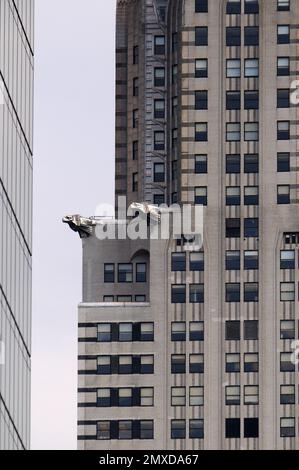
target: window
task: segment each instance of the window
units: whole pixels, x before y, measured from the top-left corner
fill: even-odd
[[[295,370],[295,366],[294,361],[292,361],[293,352],[285,352],[280,354],[280,371],[283,372],[294,372]]]
[[[157,183],[164,182],[165,180],[165,168],[164,164],[156,163],[154,165],[154,182],[159,182]]]
[[[290,170],[290,153],[286,152],[281,152],[277,154],[277,171],[280,172],[289,172]]]
[[[280,404],[295,404],[295,386],[293,385],[281,385],[280,390]]]
[[[259,234],[259,220],[256,218],[245,218],[244,221],[244,237],[250,238],[250,237],[254,238],[258,238]]]
[[[295,429],[295,418],[281,418],[280,423],[280,437],[284,438],[287,437],[295,437],[296,434]]]
[[[172,100],[172,115],[173,117],[177,117],[178,101],[178,97],[173,97]]]
[[[257,122],[253,123],[247,122],[248,123],[244,123],[244,140],[247,141],[258,141],[259,139],[259,125]]]
[[[154,118],[157,119],[164,119],[165,117],[165,100],[157,99],[155,100],[154,101]]]
[[[280,324],[280,339],[284,340],[287,339],[295,339],[295,321],[293,320],[282,320]]]
[[[133,357],[131,356],[119,356],[118,361],[118,374],[132,374],[133,372]]]
[[[240,174],[240,155],[226,155],[226,173],[229,174]]]
[[[186,323],[184,322],[174,322],[172,323],[171,332],[171,340],[174,341],[186,341]]]
[[[247,46],[255,46],[259,45],[259,27],[257,26],[248,26],[244,28],[244,35],[245,33],[244,40],[244,45]]]
[[[290,42],[290,26],[288,25],[278,25],[277,30],[277,43],[280,44],[289,44]]]
[[[146,263],[137,263],[136,266],[136,282],[139,283],[143,283],[147,282],[147,267]]]
[[[227,78],[239,78],[241,75],[241,63],[240,59],[228,59],[226,63],[226,74]]]
[[[282,250],[280,254],[280,268],[283,269],[295,269],[295,251],[293,250]]]
[[[244,286],[244,302],[258,302],[259,292],[259,288],[258,283],[245,283]]]
[[[154,86],[157,87],[164,87],[165,85],[165,68],[163,67],[156,67],[154,70]]]
[[[245,59],[245,77],[258,77],[259,75],[259,60],[257,59]]]
[[[236,353],[228,353],[230,354],[226,354],[226,372],[229,373],[236,373],[240,372],[240,354]]]
[[[207,78],[208,76],[208,59],[198,59],[196,60],[195,61],[195,77],[198,78]]]
[[[141,420],[140,423],[140,434],[139,438],[142,440],[143,439],[153,439],[154,437],[154,425],[153,421],[149,420]]]
[[[154,356],[141,356],[140,359],[140,373],[143,374],[153,374],[154,372]]]
[[[138,141],[133,141],[132,148],[132,156],[133,160],[137,160],[138,158]]]
[[[180,374],[185,374],[186,370],[186,356],[184,355],[172,355],[171,358],[171,373],[173,374],[182,373]]]
[[[226,94],[226,109],[229,110],[240,110],[241,106],[241,95],[240,91],[227,91]]]
[[[280,140],[289,140],[290,138],[290,121],[278,121],[277,124],[277,139]]]
[[[198,419],[196,420],[190,420],[189,425],[189,438],[192,439],[203,439],[204,437],[204,422],[202,419]]]
[[[226,426],[225,427],[225,437],[228,438],[240,438],[240,419],[238,418],[227,418],[225,422]]]
[[[190,252],[190,271],[204,271],[204,252]]]
[[[195,126],[195,141],[199,141],[203,142],[204,141],[208,141],[208,124],[206,123],[196,123]]]
[[[207,46],[208,44],[208,28],[204,26],[202,27],[196,27],[195,30],[195,45],[198,46]]]
[[[118,267],[118,282],[121,283],[129,283],[133,282],[133,265],[131,264],[119,264]]]
[[[244,188],[244,205],[258,205],[259,203],[259,190],[258,186],[248,186]]]
[[[208,169],[207,162],[207,155],[195,155],[195,173],[198,174],[206,174]]]
[[[204,284],[193,284],[195,285],[190,285],[190,297],[189,299],[190,303],[204,303]]]
[[[204,388],[202,387],[190,387],[189,392],[189,402],[190,406],[203,406],[204,404]]]
[[[258,251],[250,250],[244,252],[244,268],[245,270],[252,269],[259,269],[259,255]]]
[[[138,117],[139,113],[138,109],[134,109],[136,110],[133,110],[133,127],[134,129],[138,127]]]
[[[121,303],[128,302],[132,302],[132,296],[128,295],[124,295],[122,296],[117,296],[117,302],[123,302]]]
[[[138,97],[139,93],[139,80],[137,77],[133,79],[133,95],[134,97]]]
[[[226,286],[226,302],[240,302],[240,283],[227,283]]]
[[[244,322],[244,340],[258,340],[259,338],[259,324],[257,320],[247,320],[245,321]]]
[[[277,62],[277,76],[289,76],[290,74],[290,58],[288,57],[278,57]]]
[[[240,187],[227,187],[226,190],[226,205],[229,206],[239,206],[240,204]]]
[[[278,89],[277,92],[277,108],[289,108],[290,106],[290,93],[289,89]]]
[[[226,140],[229,142],[236,141],[240,141],[241,137],[241,131],[240,133],[241,127],[240,123],[227,123],[226,126]]]
[[[280,11],[289,11],[290,9],[290,0],[277,0],[277,10]]]
[[[132,438],[132,421],[119,421],[119,433],[118,438],[121,440],[131,440]]]
[[[98,389],[97,392],[97,406],[100,407],[110,407],[111,405],[110,389],[109,388],[107,389]]]
[[[175,84],[177,79],[178,70],[178,66],[177,65],[173,65],[172,70],[172,84]]]
[[[140,326],[140,341],[143,342],[147,342],[154,341],[154,324],[152,323],[141,323]]]
[[[259,13],[259,0],[245,0],[245,14],[255,14]]]
[[[97,340],[100,342],[110,342],[111,340],[111,324],[107,324],[109,323],[105,324],[99,324],[98,327]]]
[[[111,372],[111,360],[110,356],[101,356],[97,358],[97,373],[101,375],[109,375]]]
[[[258,372],[259,370],[259,362],[258,353],[245,353],[244,356],[244,372],[249,373],[254,372]]]
[[[123,389],[119,389],[118,396],[119,406],[122,407],[131,407],[133,403],[132,402],[132,389],[130,388],[121,388]]]
[[[171,392],[171,406],[185,406],[186,404],[186,388],[184,387],[172,387]]]
[[[241,12],[241,0],[228,0],[227,5],[226,13],[229,14],[240,14]]]
[[[191,354],[189,360],[189,372],[192,373],[203,373],[204,371],[204,355],[202,354]]]
[[[171,301],[173,303],[186,303],[186,285],[174,285],[172,286]]]
[[[226,270],[230,271],[231,270],[240,270],[240,251],[226,251]]]
[[[208,11],[208,0],[195,0],[195,12],[198,13],[207,13]]]
[[[172,35],[172,51],[173,53],[177,52],[178,46],[178,33],[176,32],[175,31]],[[166,20],[166,17],[165,18]]]
[[[290,186],[288,185],[281,185],[277,186],[277,204],[290,204]]]
[[[207,110],[208,108],[208,92],[206,91],[195,91],[195,109],[198,110]]]
[[[110,422],[108,421],[101,421],[97,423],[97,440],[109,440],[110,438]]]
[[[257,91],[249,91],[249,90],[244,92],[244,109],[259,109],[259,92]]]
[[[184,271],[186,271],[186,253],[172,253],[172,258],[171,262],[172,268],[171,268],[173,272]]]
[[[241,44],[241,28],[239,27],[226,27],[226,45],[229,46],[240,46]]]
[[[195,191],[194,202],[196,204],[202,205],[205,206],[207,205],[207,187],[197,187],[193,190]]]
[[[240,321],[226,321],[225,328],[226,336],[226,340],[231,341],[239,341],[240,339]]]
[[[240,238],[240,233],[241,229],[240,224],[240,219],[238,218],[232,218],[230,219],[226,219],[226,238]]]
[[[165,198],[164,194],[155,194],[153,199],[154,203],[154,205],[160,206],[161,205],[165,203]]]
[[[226,386],[226,405],[240,405],[240,386]]]
[[[258,418],[245,418],[244,421],[244,438],[258,438],[259,436],[259,422]]]
[[[165,36],[155,36],[154,41],[154,54],[157,55],[165,55]]]
[[[105,264],[104,267],[104,282],[107,283],[114,283],[115,281],[115,268],[114,264]]]
[[[258,173],[259,169],[259,159],[257,154],[245,154],[244,157],[244,173]]]
[[[258,386],[251,385],[247,385],[245,386],[244,387],[244,404],[247,405],[257,405],[259,402],[259,390]]]
[[[114,296],[104,296],[103,299],[104,302],[110,303],[114,302]]]
[[[138,46],[134,46],[133,49],[133,65],[137,65],[139,62],[139,48]]]
[[[118,338],[120,342],[131,342],[133,339],[133,324],[129,323],[122,323],[120,324],[119,325],[119,338]]]
[[[185,439],[186,437],[186,422],[183,420],[172,420],[171,423],[171,439]]]
[[[295,283],[293,282],[288,283],[286,282],[282,282],[280,286],[280,300],[283,301],[294,301],[295,299]]]
[[[154,150],[158,150],[157,151],[166,149],[165,148],[165,135],[163,131],[156,131],[154,134]]]
[[[192,341],[203,341],[204,339],[204,322],[190,322],[190,327],[189,340]]]

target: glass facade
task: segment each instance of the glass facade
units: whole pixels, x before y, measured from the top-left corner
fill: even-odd
[[[30,426],[30,366],[31,344],[31,272],[32,234],[32,182],[33,150],[33,50],[34,0],[1,0],[0,5],[0,449],[25,449],[29,448]]]

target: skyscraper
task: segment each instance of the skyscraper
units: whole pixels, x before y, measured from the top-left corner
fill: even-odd
[[[30,366],[31,344],[31,266],[32,244],[32,219],[33,111],[33,68],[34,0],[0,0],[0,7],[0,449],[28,449],[30,441]]]
[[[119,0],[117,8],[116,93],[116,196],[127,195],[128,205],[133,201],[156,205],[174,203],[204,206],[203,248],[198,251],[186,251],[185,237],[168,240],[100,240],[97,234],[104,220],[72,218],[67,221],[83,237],[83,301],[79,307],[79,409],[78,436],[80,449],[298,449],[299,388],[294,339],[298,339],[299,310],[298,257],[299,232],[298,189],[298,111],[295,95],[298,59],[299,3],[294,0],[143,0]]]

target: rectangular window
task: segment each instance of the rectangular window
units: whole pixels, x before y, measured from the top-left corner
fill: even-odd
[[[208,44],[208,27],[202,26],[204,27],[196,27],[195,30],[195,45],[198,46],[207,46]]]
[[[244,123],[244,140],[247,141],[258,141],[259,139],[259,123],[255,122],[254,123],[248,122],[246,123]]]
[[[157,119],[164,119],[165,117],[165,100],[157,99],[155,100],[154,101],[154,118]]]
[[[110,438],[110,422],[108,421],[99,421],[101,422],[97,422],[97,440],[109,440]]]
[[[290,204],[290,186],[288,185],[281,185],[277,186],[277,204]]]
[[[245,0],[245,14],[258,14],[259,12],[259,0]]]
[[[107,375],[111,374],[111,360],[110,356],[99,356],[97,359],[97,373],[101,375]]]
[[[141,356],[140,359],[140,373],[143,374],[153,374],[154,372],[154,356]]]
[[[171,406],[185,406],[186,404],[186,388],[184,387],[172,387],[171,392]]]
[[[295,251],[293,250],[282,250],[280,254],[280,268],[283,269],[295,269]]]
[[[289,339],[295,339],[295,321],[293,320],[282,320],[280,323],[280,339],[284,340]]]
[[[184,271],[186,271],[186,253],[172,253],[171,264],[171,268],[173,272]]]
[[[258,372],[259,370],[259,360],[258,353],[245,353],[244,356],[244,371],[245,373]]]
[[[154,54],[157,55],[165,55],[165,36],[155,36],[154,39]]]
[[[258,154],[245,154],[244,157],[244,173],[258,173],[259,171],[259,158]]]
[[[100,407],[110,407],[111,405],[111,393],[109,388],[107,389],[98,389],[97,392],[97,406]]]
[[[280,371],[283,372],[295,372],[295,365],[293,359],[292,361],[293,352],[285,352],[280,354]]]
[[[132,283],[133,281],[133,265],[131,264],[119,264],[118,267],[118,282],[121,283]]]
[[[155,205],[159,206],[165,203],[165,195],[163,194],[155,194],[153,200],[154,202],[154,206]]]
[[[118,374],[132,374],[133,372],[133,357],[131,356],[119,356],[118,359]]]
[[[240,386],[226,386],[226,405],[240,405]]]
[[[172,303],[186,303],[186,285],[172,285],[171,300]]]
[[[133,47],[133,65],[137,65],[139,62],[139,48],[137,45]]]
[[[225,336],[227,341],[239,341],[240,339],[240,321],[226,321],[225,328]]]
[[[281,385],[280,388],[280,404],[287,405],[295,405],[295,386],[293,385]]]
[[[244,438],[258,438],[259,436],[259,419],[257,418],[244,418]]]
[[[165,85],[165,68],[163,67],[155,67],[154,72],[154,86],[157,87],[164,87]]]
[[[240,251],[226,251],[226,270],[230,271],[233,270],[240,270]]]
[[[133,95],[134,97],[138,97],[139,93],[139,80],[136,76],[133,80]]]
[[[192,439],[204,439],[204,423],[203,419],[198,419],[194,420],[190,420],[189,425],[189,438]]]
[[[191,354],[189,358],[189,372],[192,373],[204,373],[204,355],[202,354]]]
[[[240,238],[241,227],[240,224],[240,219],[238,218],[233,218],[229,219],[226,219],[226,238]]]
[[[194,203],[200,205],[207,206],[207,187],[198,187],[194,188]]]
[[[206,123],[196,123],[195,126],[195,141],[203,142],[208,141],[208,124]]]
[[[131,440],[132,438],[132,421],[119,421],[119,428],[118,439],[123,440]]]
[[[112,338],[111,333],[111,324],[107,323],[108,324],[98,324],[97,330],[98,328],[97,336],[97,340],[100,342],[111,342]]]
[[[186,372],[186,356],[184,355],[172,355],[171,358],[171,373],[174,374],[180,373],[181,374],[185,374]]]
[[[176,32],[175,31],[172,35],[172,51],[173,53],[177,52],[178,46],[178,33]],[[165,19],[166,19],[166,13],[165,15]],[[165,22],[165,20],[163,21]]]
[[[132,342],[133,340],[133,324],[131,323],[122,323],[120,324],[119,325],[119,339],[118,337],[119,342]]]
[[[239,78],[241,75],[241,63],[240,59],[228,59],[226,63],[226,74],[227,78]]]
[[[295,425],[295,418],[281,418],[280,423],[280,437],[283,438],[287,438],[294,437],[296,436]]]
[[[244,322],[244,340],[258,340],[259,338],[259,324],[257,320],[247,320],[245,321]]]
[[[190,252],[190,271],[204,271],[204,252]]]
[[[195,285],[190,285],[190,294],[189,299],[190,303],[204,303],[204,284],[193,284]]]
[[[290,74],[290,58],[288,57],[278,57],[277,62],[277,76],[289,76]]]
[[[277,28],[277,43],[280,44],[289,44],[290,42],[290,26],[288,25],[278,25]]]
[[[140,326],[140,341],[143,342],[149,342],[154,341],[154,324],[152,323],[141,323]]]
[[[117,302],[125,303],[128,302],[132,302],[132,296],[127,296],[128,295],[124,296],[117,296]]]
[[[104,267],[104,282],[107,283],[114,283],[115,281],[115,268],[114,264],[105,264]]]
[[[228,0],[227,4],[226,13],[229,14],[240,14],[241,12],[241,0]]]
[[[204,341],[204,322],[190,322],[190,326],[189,339],[191,341]]]
[[[277,154],[277,171],[280,172],[289,172],[290,170],[290,153],[286,152],[281,152]]]
[[[259,59],[245,59],[245,77],[258,77],[259,75]]]
[[[130,388],[121,388],[120,390],[119,388],[118,395],[119,407],[130,407],[133,405],[132,394],[132,389]]]
[[[172,420],[171,423],[171,439],[185,439],[186,437],[186,421],[184,420]]]
[[[134,109],[136,110],[133,110],[133,127],[134,129],[138,127],[139,112],[138,109]]]
[[[208,59],[196,59],[195,62],[195,77],[198,78],[207,78],[208,76]]]
[[[195,174],[206,174],[208,169],[207,160],[207,155],[195,155]]]
[[[247,405],[257,405],[259,402],[259,387],[257,386],[248,385],[244,386],[244,404]]]
[[[258,205],[259,203],[259,188],[256,186],[248,186],[244,188],[244,205]]]
[[[141,420],[140,423],[140,431],[139,438],[142,440],[154,439],[154,422],[151,420]]]
[[[245,283],[244,286],[244,302],[258,302],[259,294],[259,287],[258,283]]]
[[[227,418],[225,422],[225,436],[227,439],[231,439],[240,438],[240,419],[238,418]]]
[[[244,269],[247,270],[255,270],[259,269],[259,255],[258,251],[250,250],[244,252]]]
[[[290,140],[290,121],[278,121],[277,124],[277,140]]]
[[[227,187],[226,190],[226,205],[229,206],[238,206],[240,205],[241,197],[241,192],[240,187]]]
[[[229,373],[236,373],[240,372],[240,354],[236,353],[228,353],[230,354],[226,354],[226,372]]]
[[[283,301],[294,301],[295,299],[295,283],[293,282],[287,283],[289,282],[282,282],[280,286],[280,300]]]
[[[175,84],[177,80],[178,69],[178,65],[174,64],[176,65],[173,65],[172,70],[172,84]]]
[[[171,326],[171,340],[174,341],[186,341],[186,323],[184,322],[173,322]]]
[[[207,110],[208,108],[208,92],[206,91],[195,91],[195,109],[198,110]]]
[[[195,0],[195,12],[198,13],[207,13],[208,11],[208,0]]]
[[[240,174],[240,169],[241,171],[240,164],[240,155],[236,154],[237,155],[226,155],[226,173],[229,174]]]
[[[162,131],[155,131],[154,136],[154,150],[158,151],[160,150],[164,150],[165,148],[165,133]]]
[[[244,237],[249,238],[258,238],[259,234],[259,220],[256,218],[245,218],[244,221]]]
[[[132,148],[132,156],[133,160],[138,160],[138,141],[133,141]]]
[[[259,92],[257,91],[250,91],[248,90],[244,92],[244,109],[259,109]]]
[[[240,123],[227,123],[226,126],[226,141],[229,142],[240,141],[241,137],[241,127]]]
[[[114,302],[114,296],[104,296],[103,299],[104,302],[110,303]]]
[[[229,46],[240,46],[241,44],[241,28],[239,27],[226,27],[226,45]]]
[[[289,108],[290,106],[290,90],[288,89],[278,89],[277,92],[277,108]]]
[[[154,182],[156,182],[160,183],[165,181],[165,167],[163,163],[162,164],[158,163],[155,163],[154,166]]]
[[[241,95],[240,91],[227,91],[226,94],[226,109],[229,110],[240,110],[241,106]]]
[[[240,283],[227,283],[226,286],[226,302],[240,302]]]
[[[204,404],[204,387],[200,386],[202,387],[190,387],[189,390],[189,402],[190,406],[203,406]]]
[[[290,0],[277,0],[277,10],[280,11],[289,11],[290,9]]]
[[[244,45],[247,46],[255,46],[259,45],[259,27],[257,26],[246,26],[244,29]]]

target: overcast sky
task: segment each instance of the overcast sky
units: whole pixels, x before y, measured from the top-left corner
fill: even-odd
[[[34,265],[33,290],[32,408],[32,449],[76,449],[76,411],[77,370],[77,305],[81,299],[81,244],[78,236],[61,223],[63,215],[80,213],[85,216],[93,215],[96,207],[99,203],[113,203],[114,183],[114,88],[115,0],[36,0],[35,73],[35,128],[34,167]]]

